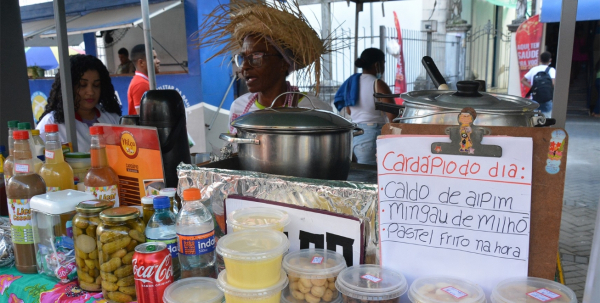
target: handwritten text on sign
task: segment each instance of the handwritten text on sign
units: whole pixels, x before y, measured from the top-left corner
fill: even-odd
[[[448,137],[384,136],[377,141],[380,231],[382,246],[382,263],[404,272],[410,282],[419,276],[436,274],[458,276],[477,282],[489,293],[495,284],[504,278],[526,276],[528,263],[529,247],[531,193],[532,138],[486,137],[481,144],[500,145],[504,151],[501,158],[431,154],[431,143],[436,142],[449,142]]]

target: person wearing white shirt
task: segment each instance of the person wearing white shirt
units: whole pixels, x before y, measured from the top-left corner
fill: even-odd
[[[99,59],[90,55],[75,55],[70,57],[71,71],[73,90],[78,150],[80,152],[89,152],[91,141],[89,127],[96,123],[118,124],[121,114],[121,107],[118,101],[107,69]],[[45,141],[45,124],[58,124],[60,141],[66,144],[67,140],[60,77],[57,73],[45,109],[39,118],[39,122],[36,127],[40,132],[40,137]]]
[[[530,69],[525,76],[521,79],[521,83],[527,88],[531,88],[533,84],[533,80],[536,74],[546,71],[551,62],[551,53],[546,51],[540,55],[540,62],[541,64]],[[539,108],[538,108],[545,117],[550,118],[551,116],[553,103],[551,99],[550,101],[543,103],[539,103]],[[552,85],[555,85],[556,70],[550,66],[548,73],[552,80]]]

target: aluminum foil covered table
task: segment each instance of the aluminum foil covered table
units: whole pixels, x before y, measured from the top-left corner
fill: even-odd
[[[224,216],[224,201],[227,196],[234,194],[329,211],[354,216],[365,222],[365,263],[378,263],[379,255],[379,239],[377,223],[378,200],[377,187],[377,176],[375,168],[369,166],[353,164],[350,171],[349,180],[361,180],[359,181],[335,181],[303,178],[266,174],[257,172],[237,170],[237,158],[233,158],[198,166],[182,164],[178,167],[179,184],[178,188],[179,194],[187,188],[196,187],[201,190],[204,205],[211,209],[217,218],[219,230],[214,230],[217,236],[223,236]]]

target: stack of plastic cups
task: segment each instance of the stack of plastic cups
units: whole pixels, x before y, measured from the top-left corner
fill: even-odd
[[[255,225],[256,228],[235,228],[236,232],[231,232],[218,240],[216,251],[223,259],[225,266],[225,270],[221,271],[218,277],[217,286],[224,292],[227,303],[241,303],[245,302],[260,303],[280,303],[281,293],[288,284],[288,278],[282,267],[283,255],[288,251],[290,243],[286,235],[281,231],[288,221],[287,213],[283,212],[287,222],[280,227],[276,224],[266,228],[260,223],[272,223],[271,219],[263,217],[259,218],[254,215],[247,217],[241,221]],[[228,224],[234,223],[229,217]]]

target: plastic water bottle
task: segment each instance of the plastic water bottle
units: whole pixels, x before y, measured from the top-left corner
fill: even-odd
[[[169,251],[170,251],[173,265],[173,274],[176,281],[180,276],[180,265],[178,257],[178,251],[176,225],[176,216],[170,209],[171,205],[169,197],[163,196],[158,196],[153,198],[154,213],[149,220],[145,231],[146,237],[148,242],[162,242],[166,244]]]
[[[212,216],[209,210],[204,206],[200,200],[201,196],[199,189],[193,188],[183,190],[183,205],[177,216],[176,228],[178,240],[179,252],[179,259],[181,266],[181,278],[194,277],[211,277],[216,278],[215,264],[216,256],[215,251],[214,224]]]

